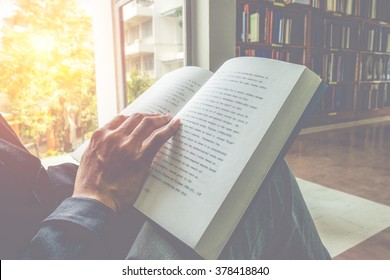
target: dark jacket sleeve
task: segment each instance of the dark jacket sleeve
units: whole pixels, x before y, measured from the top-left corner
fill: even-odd
[[[103,204],[95,200],[86,198],[75,198],[71,197],[63,201],[54,212],[43,221],[39,230],[27,247],[23,255],[23,259],[110,259],[114,257],[111,254],[109,245],[111,228],[114,227],[117,219],[115,212]]]

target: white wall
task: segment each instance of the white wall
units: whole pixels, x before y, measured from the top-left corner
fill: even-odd
[[[113,8],[110,0],[103,0],[93,6],[93,23],[94,37],[95,57],[96,79],[97,104],[98,108],[98,118],[99,126],[107,122],[118,113],[117,85],[116,78],[116,59],[114,39]]]
[[[192,0],[191,6],[192,12],[192,26],[191,30],[192,34],[192,60],[193,64],[214,71],[226,60],[235,56],[235,42],[236,14],[236,0]]]
[[[214,71],[220,67],[226,60],[235,57],[236,43],[236,0],[209,0],[210,8],[209,20],[210,36],[210,70]]]

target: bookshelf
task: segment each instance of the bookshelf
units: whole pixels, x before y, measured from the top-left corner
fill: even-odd
[[[286,0],[282,1],[250,0],[237,0],[236,56],[259,56],[288,61],[305,65],[317,73],[329,86],[320,103],[311,117],[308,126],[320,125],[373,117],[390,114],[390,0]]]

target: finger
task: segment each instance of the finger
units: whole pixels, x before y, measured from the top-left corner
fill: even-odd
[[[91,142],[89,143],[95,143],[100,142],[107,133],[109,131],[113,130],[122,124],[122,123],[128,118],[122,115],[119,115],[115,117],[110,121],[101,127],[95,130],[91,138]]]
[[[128,135],[132,133],[133,131],[145,117],[151,116],[155,116],[157,114],[148,114],[140,113],[136,113],[126,118],[128,119],[126,119],[118,128],[118,130],[123,132],[123,133]]]
[[[147,163],[151,165],[151,163],[162,146],[165,143],[178,132],[179,128],[180,128],[181,122],[178,118],[155,133],[146,141],[145,142],[142,148],[142,156]]]
[[[114,130],[122,124],[127,118],[126,116],[122,115],[118,115],[111,120],[111,121],[94,131],[94,132],[91,138],[91,142],[89,143],[96,143],[101,142],[105,135],[107,135],[107,132]]]
[[[143,142],[154,132],[162,127],[166,125],[172,120],[172,116],[168,115],[163,115],[161,116],[145,117],[134,130],[130,136],[130,144],[136,147],[141,147]]]
[[[109,122],[105,125],[102,127],[108,129],[113,130],[119,127],[128,117],[127,117],[123,115],[118,115],[115,117]]]

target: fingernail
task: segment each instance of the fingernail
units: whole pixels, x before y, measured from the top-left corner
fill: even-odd
[[[180,126],[182,123],[181,119],[176,119],[173,121],[173,125],[178,126]]]

